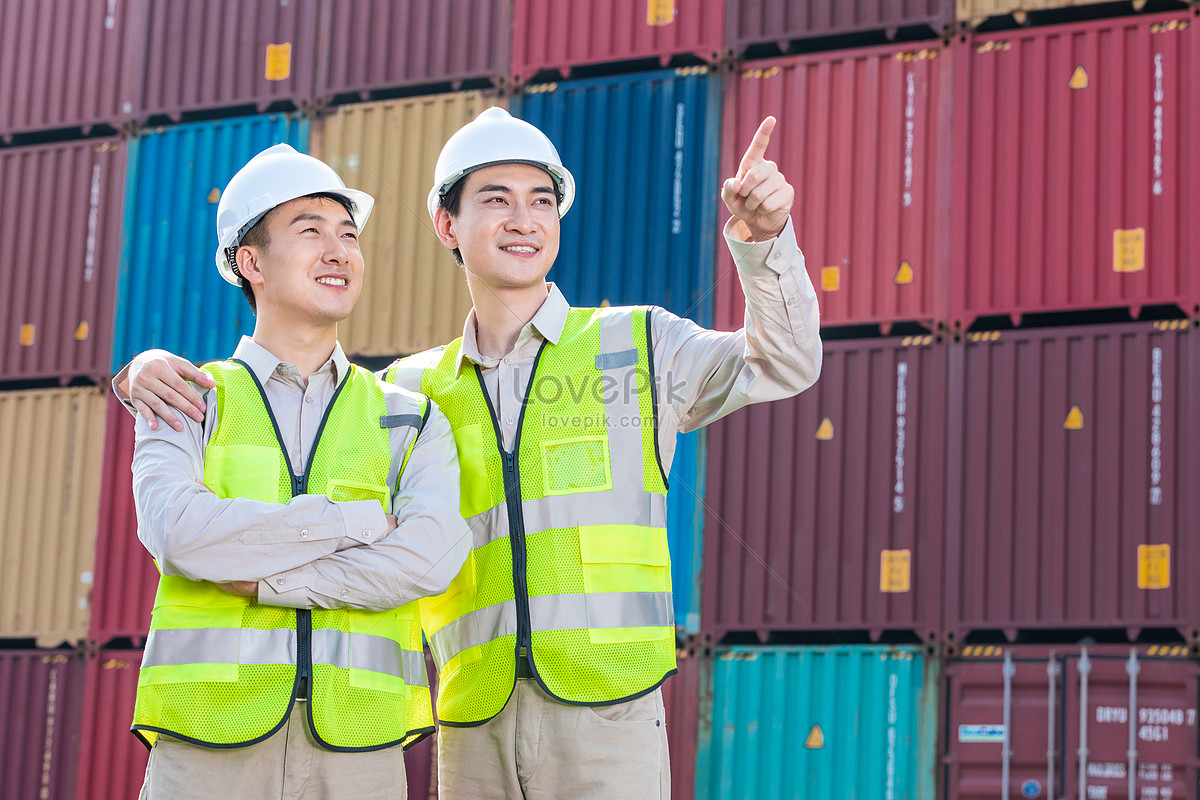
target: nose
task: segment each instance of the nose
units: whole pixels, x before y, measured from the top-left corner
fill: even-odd
[[[506,225],[507,229],[514,232],[525,234],[531,233],[535,230],[536,224],[528,206],[523,203],[517,203],[512,206],[512,210]]]
[[[341,264],[345,264],[349,258],[350,250],[346,240],[339,233],[334,233],[330,237],[326,237],[325,256],[326,260],[332,263]]]

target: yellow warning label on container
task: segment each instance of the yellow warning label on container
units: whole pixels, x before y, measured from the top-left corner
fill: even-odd
[[[1080,90],[1088,87],[1088,76],[1086,71],[1082,65],[1077,65],[1068,82],[1068,88],[1075,90]]]
[[[881,550],[881,559],[880,591],[886,593],[906,593],[910,591],[911,560],[910,549],[902,550]]]
[[[1145,228],[1136,228],[1127,230],[1117,229],[1113,230],[1113,271],[1120,273],[1129,273],[1142,271],[1145,267]]]
[[[822,290],[828,292],[838,291],[840,287],[840,268],[836,266],[828,266],[821,269],[821,278]]]
[[[674,0],[648,0],[647,5],[647,24],[651,26],[661,26],[670,24],[674,21],[675,13],[675,4]]]
[[[77,341],[83,341],[87,339],[89,335],[89,326],[87,320],[82,320],[78,325],[74,332],[74,339]]]
[[[905,260],[901,264],[895,276],[894,281],[895,285],[903,285],[912,284],[914,277],[913,270],[909,262]]]
[[[1080,430],[1084,428],[1084,422],[1082,413],[1078,405],[1073,405],[1068,414],[1063,426],[1067,430]]]
[[[35,325],[31,324],[24,324],[20,326],[19,340],[20,346],[31,346],[34,344],[35,336]]]
[[[291,43],[283,43],[281,44],[268,44],[266,51],[265,78],[269,81],[281,81],[289,78],[291,69]]]
[[[1170,545],[1165,543],[1160,545],[1138,545],[1138,589],[1165,589],[1170,587]]]
[[[833,439],[834,433],[834,428],[830,418],[826,417],[821,422],[816,433],[816,440],[828,441]]]
[[[823,749],[824,745],[824,739],[823,732],[819,724],[814,724],[805,741],[805,747],[808,749]]]
[[[207,203],[211,204],[215,204],[219,202],[221,193],[217,187],[213,187],[210,191],[206,199]]]

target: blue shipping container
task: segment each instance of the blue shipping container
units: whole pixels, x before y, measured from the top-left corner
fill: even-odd
[[[121,261],[112,365],[115,372],[135,354],[149,348],[164,348],[198,363],[230,356],[241,335],[253,332],[253,315],[241,292],[220,278],[213,261],[217,242],[215,229],[217,202],[227,182],[253,155],[274,144],[284,142],[307,153],[310,122],[297,116],[274,114],[187,124],[143,131],[130,140]]]
[[[934,797],[940,662],[916,646],[849,645],[824,647],[737,646],[717,648],[702,677],[696,788],[697,800],[736,798],[812,798],[930,800]]]
[[[708,327],[712,320],[715,248],[721,236],[718,227],[719,178],[717,174],[721,108],[721,80],[702,67],[531,86],[510,102],[514,114],[541,128],[555,144],[577,183],[576,201],[562,222],[562,243],[556,266],[548,274],[574,306],[657,304]]]
[[[703,500],[706,483],[706,432],[702,430],[677,436],[675,452],[669,476],[669,489],[667,497],[668,538],[671,558],[673,594],[677,632],[683,635],[698,633],[700,628],[700,574],[703,563],[702,544],[702,527],[705,515]]]

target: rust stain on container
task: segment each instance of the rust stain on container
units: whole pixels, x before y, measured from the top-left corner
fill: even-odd
[[[951,74],[952,60],[939,48],[889,47],[831,52],[770,60],[726,79],[720,176],[732,176],[760,121],[770,113],[780,120],[767,152],[797,191],[792,217],[814,286],[818,289],[823,325],[932,321],[945,304],[943,275],[949,262],[949,170]],[[745,301],[731,255],[719,246],[715,326],[728,331],[742,327]],[[721,204],[722,223],[729,214]]]
[[[727,40],[737,56],[741,55],[751,44],[776,43],[785,50],[789,40],[879,30],[892,34],[900,27],[927,26],[939,34],[949,30],[955,20],[955,0],[874,0],[870,2],[846,2],[842,0],[807,0],[803,3],[792,0],[732,0],[728,3]]]
[[[138,650],[100,650],[87,657],[78,767],[79,777],[75,800],[105,800],[137,797],[143,782],[149,753],[143,744],[129,733],[133,712],[142,653]]]
[[[1188,461],[1195,448],[1195,330],[1149,323],[1003,332],[1001,337],[953,346],[950,371],[950,445],[945,586],[947,635],[959,641],[972,630],[1000,630],[1015,638],[1024,629],[1119,628],[1135,638],[1143,628],[1174,628],[1194,640],[1200,615],[1187,577],[1196,573],[1197,552],[1189,532],[1192,516],[1187,510],[1196,480]],[[1139,546],[1170,546],[1170,573],[1154,579],[1160,586],[1139,588]]]
[[[33,638],[42,648],[83,641],[87,633],[105,421],[105,398],[97,388],[19,391],[0,393],[0,442],[4,443],[5,458],[0,459],[0,517],[7,521],[0,535],[0,637]]]
[[[723,48],[725,4],[723,0],[682,0],[675,2],[660,0],[575,0],[565,3],[554,0],[514,0],[512,36],[512,74],[516,82],[523,83],[542,70],[555,70],[565,74],[577,67],[608,62],[655,59],[665,67],[675,55],[692,54],[706,61],[713,61]]]
[[[324,119],[313,139],[313,154],[329,163],[350,186],[367,191],[377,200],[362,242],[366,268],[366,287],[352,316],[339,325],[339,340],[348,355],[385,356],[413,353],[459,338],[471,301],[463,274],[434,233],[426,206],[433,166],[447,138],[492,102],[476,91],[343,106]]]
[[[926,641],[939,636],[945,466],[947,345],[917,338],[825,342],[821,381],[795,398],[746,408],[710,426],[706,527],[701,632],[716,642],[729,632],[768,632],[857,629],[878,637],[885,631],[912,631]],[[829,418],[837,419],[836,436]]]
[[[0,729],[3,739],[0,748],[0,797],[46,800],[71,800],[75,794],[78,763],[78,739],[84,684],[84,667],[82,655],[69,651],[0,650],[0,718],[6,722]]]

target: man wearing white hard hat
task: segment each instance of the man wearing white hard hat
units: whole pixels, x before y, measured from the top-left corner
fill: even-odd
[[[558,255],[560,220],[575,200],[575,181],[548,138],[537,128],[493,107],[452,135],[438,159],[428,205],[436,234],[464,270],[474,303],[459,341],[398,361],[385,372],[385,380],[432,397],[447,414],[460,453],[462,512],[472,530],[472,552],[445,594],[420,601],[422,622],[439,671],[439,796],[445,800],[492,798],[668,798],[671,790],[661,684],[675,672],[675,638],[664,497],[677,433],[695,430],[748,404],[792,396],[816,382],[822,361],[817,301],[789,220],[795,192],[765,154],[776,120],[766,118],[721,194],[733,216],[724,231],[747,299],[744,330],[715,333],[657,307],[572,308],[557,287],[545,280]],[[176,419],[163,400],[192,415],[195,396],[170,399],[179,362],[153,356],[142,362],[133,393],[169,420]]]
[[[351,312],[362,288],[364,267],[358,239],[374,204],[369,194],[346,188],[330,166],[278,144],[252,158],[228,183],[218,205],[216,265],[222,277],[243,290],[256,316],[254,335],[242,339],[230,360],[208,364],[196,377],[209,387],[201,420],[175,427],[137,422],[133,474],[140,538],[157,562],[161,576],[139,678],[133,730],[151,749],[142,798],[394,798],[406,795],[402,748],[434,730],[417,600],[444,591],[469,552],[459,505],[456,447],[446,418],[429,397],[397,388],[348,362],[336,340],[336,325]]]

